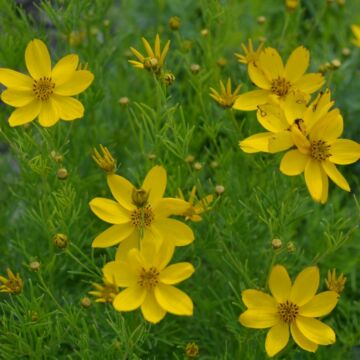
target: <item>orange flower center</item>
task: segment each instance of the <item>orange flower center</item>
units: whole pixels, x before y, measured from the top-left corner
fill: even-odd
[[[147,227],[149,227],[152,223],[154,219],[154,215],[152,209],[150,205],[147,205],[147,206],[140,208],[135,209],[131,214],[131,221],[132,225],[138,228]]]
[[[284,322],[289,323],[293,322],[296,318],[299,312],[299,306],[287,300],[285,301],[287,302],[281,303],[278,306],[278,313],[280,317]]]
[[[138,282],[138,284],[148,290],[152,290],[159,282],[159,276],[160,274],[158,270],[154,267],[150,267],[147,271],[145,268],[142,268],[140,274],[140,278]]]
[[[321,140],[316,140],[318,141],[313,141],[312,140],[310,149],[311,155],[313,159],[321,161],[325,161],[325,160],[332,155],[329,153],[330,147],[325,141]]]
[[[33,92],[38,100],[45,101],[47,101],[53,93],[54,88],[56,84],[52,81],[51,77],[41,77],[40,79],[36,80],[34,80],[33,85]]]
[[[271,92],[281,97],[287,95],[291,87],[291,85],[289,81],[282,77],[279,77],[271,81]]]

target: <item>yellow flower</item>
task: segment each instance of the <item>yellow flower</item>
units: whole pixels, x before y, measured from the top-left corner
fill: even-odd
[[[150,45],[148,41],[143,37],[142,40],[144,46],[146,50],[147,56],[142,55],[139,51],[132,47],[130,49],[131,51],[138,60],[139,61],[132,60],[128,62],[136,68],[144,69],[155,72],[157,74],[159,74],[164,65],[165,59],[167,55],[170,45],[169,39],[161,52],[160,38],[158,34],[157,34],[155,39],[154,50]]]
[[[236,100],[233,107],[234,109],[247,111],[254,110],[260,105],[270,102],[272,97],[278,100],[284,100],[289,93],[294,92],[301,92],[305,95],[309,95],[319,89],[324,84],[324,77],[319,73],[313,73],[305,74],[309,65],[310,55],[308,50],[301,46],[293,51],[288,60],[285,67],[278,52],[273,48],[266,48],[260,53],[258,61],[256,63],[249,63],[248,68],[248,73],[251,80],[259,89],[242,94]]]
[[[83,117],[84,112],[84,108],[80,101],[72,97],[81,93],[92,83],[94,76],[90,71],[84,70],[77,70],[79,59],[77,55],[72,54],[64,57],[58,61],[54,68],[51,68],[51,59],[46,45],[40,40],[34,38],[27,46],[25,53],[25,61],[30,76],[25,75],[16,71],[4,68],[0,68],[0,82],[8,88],[1,95],[2,102],[17,108],[10,116],[8,121],[11,127],[22,125],[30,122],[38,117],[40,125],[46,127],[50,127],[57,123],[60,119],[68,121]]]
[[[0,285],[0,292],[4,292],[14,294],[19,294],[22,292],[23,286],[23,282],[18,272],[16,275],[8,268],[6,271],[7,273],[7,278],[3,276],[0,276],[0,281],[3,285]]]
[[[189,206],[188,209],[181,215],[185,216],[185,220],[190,220],[194,222],[198,222],[202,220],[201,214],[209,210],[209,206],[210,204],[213,200],[213,195],[208,195],[195,203],[196,195],[196,186],[193,186],[188,202]],[[178,189],[179,195],[179,197],[183,200],[185,200],[182,192],[181,189]]]
[[[287,9],[287,10],[291,11],[296,9],[299,5],[300,0],[285,0],[285,5]]]
[[[224,84],[220,79],[220,93],[216,90],[214,88],[210,88],[211,91],[210,96],[221,106],[225,108],[231,108],[233,105],[237,97],[238,97],[238,93],[241,87],[241,85],[237,86],[233,92],[232,89],[231,80],[229,77],[227,81],[226,88]]]
[[[355,40],[354,38],[352,41],[355,46],[360,47],[360,26],[354,24],[354,25],[351,26],[352,31],[354,36],[355,36]]]
[[[185,200],[171,198],[163,198],[166,186],[167,178],[165,169],[160,166],[155,166],[148,173],[140,189],[138,189],[123,177],[113,174],[107,176],[108,185],[116,201],[104,198],[95,198],[89,204],[91,209],[100,219],[113,225],[94,239],[92,247],[106,248],[121,243],[118,248],[116,258],[123,261],[131,248],[138,248],[141,242],[155,241],[160,246],[163,241],[173,246],[186,246],[194,240],[194,235],[191,228],[178,220],[167,218],[171,215],[180,215],[190,206]]]
[[[238,62],[245,64],[248,64],[257,62],[259,58],[260,54],[263,49],[263,43],[260,43],[259,47],[258,47],[255,51],[253,47],[252,40],[248,38],[248,46],[244,45],[246,44],[241,44],[244,53],[243,54],[235,53],[236,59],[237,57]]]
[[[118,311],[131,311],[141,307],[142,314],[146,320],[152,323],[157,323],[164,318],[167,312],[177,315],[191,316],[193,312],[193,303],[189,296],[180,290],[173,286],[190,277],[194,271],[194,267],[189,263],[179,263],[167,266],[171,259],[173,254],[174,248],[170,246],[162,246],[159,248],[152,242],[142,243],[141,250],[133,249],[129,251],[125,260],[123,261],[116,260],[105,265],[103,269],[104,276],[114,279],[116,285],[126,289],[120,292],[115,298],[113,302],[114,308]]]
[[[341,273],[339,277],[336,276],[336,271],[334,268],[332,271],[328,269],[327,279],[325,279],[325,282],[328,289],[334,291],[340,295],[343,292],[347,278]]]
[[[269,279],[269,286],[272,296],[257,290],[246,290],[242,292],[242,300],[248,309],[239,316],[240,323],[246,327],[259,329],[270,328],[266,336],[265,347],[268,356],[272,357],[281,351],[288,343],[290,332],[295,342],[303,349],[310,352],[315,352],[319,345],[329,345],[335,343],[336,337],[335,332],[327,325],[321,322],[317,318],[329,314],[335,307],[338,301],[338,294],[333,291],[325,291],[316,295],[319,285],[319,269],[315,266],[305,268],[297,277],[293,285],[286,269],[280,265],[275,265],[272,270]]]
[[[94,148],[92,157],[99,167],[107,173],[110,174],[114,173],[116,170],[116,160],[115,160],[110,152],[107,147],[104,147],[101,143],[100,145],[100,150],[102,153],[101,155],[98,150]]]
[[[96,289],[94,291],[90,291],[89,293],[97,298],[94,302],[108,303],[112,303],[114,299],[119,292],[118,288],[111,278],[106,278],[108,277],[104,276],[103,281],[105,283],[101,284],[93,283],[94,288]]]

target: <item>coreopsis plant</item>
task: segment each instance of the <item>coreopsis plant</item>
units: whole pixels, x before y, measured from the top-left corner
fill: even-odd
[[[338,301],[338,294],[334,291],[327,291],[316,294],[320,280],[319,269],[315,266],[307,267],[298,275],[293,285],[285,267],[277,265],[272,268],[268,283],[271,295],[258,290],[249,289],[242,292],[242,300],[248,309],[239,316],[240,323],[244,326],[251,328],[260,329],[270,328],[266,336],[265,347],[268,356],[273,357],[285,347],[289,340],[290,334],[298,346],[304,350],[315,353],[319,345],[329,345],[335,343],[336,337],[334,330],[330,327],[317,319],[329,314],[335,307]]]
[[[260,54],[263,49],[263,43],[260,43],[260,44],[256,50],[254,49],[253,44],[251,39],[248,39],[248,43],[247,47],[246,45],[242,43],[241,46],[243,50],[243,54],[237,53],[235,53],[235,57],[236,57],[238,62],[244,64],[255,63],[258,61]]]
[[[180,199],[163,197],[167,181],[167,175],[165,169],[160,166],[155,166],[147,174],[141,187],[137,188],[122,176],[111,174],[107,175],[107,183],[116,201],[104,198],[94,198],[89,204],[92,211],[102,220],[113,225],[96,237],[92,244],[93,247],[105,248],[121,243],[117,252],[117,259],[125,259],[128,251],[132,248],[139,248],[140,242],[154,241],[160,246],[163,241],[172,246],[184,246],[190,244],[194,239],[194,235],[190,227],[178,220],[169,218],[172,215],[182,215],[189,207],[188,202]]]
[[[191,276],[195,269],[190,263],[179,263],[168,266],[174,251],[174,247],[170,246],[166,243],[159,247],[151,241],[146,243],[142,243],[140,250],[135,248],[130,250],[127,254],[125,260],[117,260],[109,263],[104,266],[103,271],[105,277],[113,279],[116,285],[121,288],[125,288],[113,299],[113,305],[116,310],[125,312],[134,310],[141,307],[141,311],[145,319],[152,323],[157,323],[163,319],[167,312],[177,315],[190,316],[193,314],[193,304],[191,298],[185,293],[174,286]]]
[[[60,120],[70,121],[83,117],[84,113],[84,108],[81,102],[72,97],[79,94],[88,88],[92,82],[94,78],[93,74],[87,70],[77,70],[79,62],[78,56],[74,54],[68,55],[59,60],[52,69],[51,59],[46,45],[40,39],[35,39],[29,42],[25,51],[25,62],[30,76],[21,73],[7,68],[0,68],[0,82],[8,88],[0,94],[3,102],[16,108],[9,117],[9,125],[13,127],[29,123],[38,117],[39,122],[41,126],[48,127],[52,126]]]
[[[210,95],[221,107],[226,108],[231,108],[233,105],[237,97],[241,87],[241,85],[238,85],[232,92],[232,87],[231,80],[229,77],[226,84],[226,87],[220,79],[220,91],[215,90],[214,88],[210,88],[211,93],[210,94]]]
[[[16,275],[12,272],[10,268],[7,268],[6,273],[7,273],[7,277],[3,276],[0,276],[0,292],[4,292],[12,294],[19,294],[22,292],[23,286],[23,281],[18,272]]]
[[[248,63],[248,73],[251,80],[259,89],[242,94],[237,98],[233,106],[234,109],[247,111],[252,110],[256,110],[258,106],[271,102],[272,98],[280,101],[286,99],[287,95],[293,92],[300,92],[308,96],[317,90],[323,85],[324,81],[322,74],[318,73],[311,73],[305,74],[309,66],[310,56],[309,51],[302,46],[298,46],[290,55],[285,66],[279,54],[276,49],[270,47],[266,48],[261,52],[257,61]]]

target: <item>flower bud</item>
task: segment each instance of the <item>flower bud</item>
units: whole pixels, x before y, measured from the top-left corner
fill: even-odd
[[[91,300],[87,297],[85,297],[81,299],[80,304],[83,308],[89,308],[92,304]]]
[[[172,16],[169,20],[169,25],[170,29],[175,31],[179,29],[181,25],[181,21],[180,17],[176,16]]]
[[[59,233],[55,235],[54,234],[53,241],[54,245],[58,248],[61,249],[65,249],[68,245],[68,238],[65,234]]]
[[[67,179],[69,174],[68,173],[68,172],[66,168],[60,168],[59,170],[58,168],[57,174],[57,178],[60,180],[65,180]]]
[[[272,246],[274,250],[277,250],[281,248],[282,246],[282,241],[279,239],[273,239],[272,242]]]

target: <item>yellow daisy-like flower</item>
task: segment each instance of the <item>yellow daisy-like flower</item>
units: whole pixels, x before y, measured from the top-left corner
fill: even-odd
[[[190,227],[177,220],[168,218],[172,215],[181,215],[190,205],[184,200],[172,198],[163,198],[167,181],[166,170],[160,166],[155,166],[147,174],[141,188],[137,188],[122,176],[111,174],[107,176],[108,185],[116,201],[104,198],[95,198],[89,204],[91,209],[100,219],[114,225],[96,237],[91,246],[105,248],[121,243],[118,248],[116,258],[123,261],[131,248],[139,248],[140,242],[154,241],[160,246],[163,241],[173,246],[184,246],[190,244],[194,239],[194,235]]]
[[[328,289],[334,291],[340,295],[343,292],[347,278],[341,273],[337,278],[336,269],[332,269],[332,271],[328,269],[327,279],[325,279],[325,282]]]
[[[26,66],[30,75],[28,76],[13,70],[4,68],[0,68],[0,82],[8,88],[1,95],[1,100],[5,103],[17,108],[8,119],[9,123],[11,127],[22,125],[30,122],[38,117],[40,125],[46,127],[50,127],[57,123],[60,119],[68,121],[83,117],[84,112],[84,108],[80,101],[72,97],[81,93],[91,84],[94,78],[93,74],[89,71],[85,70],[77,70],[79,59],[77,55],[72,54],[64,57],[58,61],[54,68],[51,67],[51,59],[46,45],[40,40],[34,38],[27,46],[25,53],[25,58]]]
[[[315,266],[306,268],[298,275],[293,285],[286,269],[280,265],[275,265],[272,270],[269,279],[269,286],[272,296],[257,290],[246,290],[242,292],[242,300],[248,309],[239,316],[240,323],[246,327],[259,329],[270,328],[266,336],[265,347],[268,356],[273,357],[283,349],[289,341],[290,333],[295,342],[303,349],[310,352],[315,352],[319,345],[329,345],[335,343],[336,335],[332,328],[317,319],[330,313],[335,307],[338,301],[338,294],[333,291],[327,291],[316,294],[320,281],[319,269]]]
[[[263,47],[264,43],[260,43],[259,47],[255,50],[254,49],[253,44],[251,39],[248,39],[248,46],[244,45],[246,44],[241,44],[241,46],[243,50],[243,54],[235,53],[235,57],[236,57],[238,62],[245,64],[255,63],[258,61],[260,54],[263,49]]]
[[[104,276],[114,279],[116,285],[125,289],[118,294],[113,301],[114,308],[119,311],[131,311],[141,307],[142,314],[146,320],[152,323],[157,323],[164,318],[167,312],[177,315],[191,316],[193,312],[193,304],[191,298],[185,293],[173,286],[190,277],[194,271],[194,267],[189,263],[179,263],[167,266],[171,259],[173,254],[174,248],[170,246],[162,246],[159,248],[152,242],[142,244],[141,249],[133,249],[129,251],[124,261],[114,261],[106,264],[103,270]]]
[[[190,220],[194,222],[198,222],[202,220],[201,214],[209,210],[209,206],[210,204],[213,200],[213,195],[208,195],[205,197],[196,202],[195,203],[196,197],[196,186],[193,186],[192,190],[190,194],[188,202],[189,206],[188,209],[181,215],[185,216],[185,220]],[[181,189],[178,189],[179,195],[179,197],[183,200],[185,200],[183,193],[182,193]]]
[[[112,278],[108,278],[104,276],[103,283],[103,284],[92,283],[95,289],[96,290],[90,291],[89,292],[89,293],[97,298],[94,302],[108,303],[112,303],[116,296],[119,292],[117,285],[114,283]]]
[[[162,51],[161,52],[161,47],[159,34],[157,34],[155,39],[154,50],[150,45],[146,38],[143,37],[142,40],[144,46],[147,54],[147,56],[142,55],[139,51],[132,47],[130,49],[131,51],[138,60],[139,61],[131,60],[128,62],[136,68],[149,70],[159,74],[164,65],[167,54],[169,50],[170,44],[170,40],[167,41]]]
[[[232,92],[232,87],[231,80],[229,77],[227,81],[226,86],[226,88],[224,84],[220,79],[220,92],[219,92],[213,88],[210,88],[211,91],[210,96],[221,106],[225,108],[231,108],[233,105],[238,96],[239,90],[240,92],[241,85],[238,85]]]
[[[360,26],[354,24],[354,25],[351,26],[352,31],[354,36],[355,36],[355,40],[354,38],[352,41],[355,46],[360,47]]]
[[[15,274],[8,268],[6,271],[7,273],[7,278],[3,276],[0,276],[0,282],[2,283],[0,286],[0,292],[4,292],[14,294],[19,294],[22,292],[23,286],[23,282],[18,272],[15,276]]]
[[[324,81],[322,74],[318,73],[313,73],[305,74],[309,65],[310,55],[308,50],[301,46],[293,51],[284,67],[281,57],[275,48],[265,48],[260,54],[257,63],[249,63],[248,68],[248,73],[251,80],[259,89],[242,94],[236,100],[233,107],[234,109],[247,111],[257,109],[258,106],[271,102],[271,98],[278,100],[284,100],[289,93],[294,92],[300,92],[306,95],[311,94],[317,90],[323,85]]]

